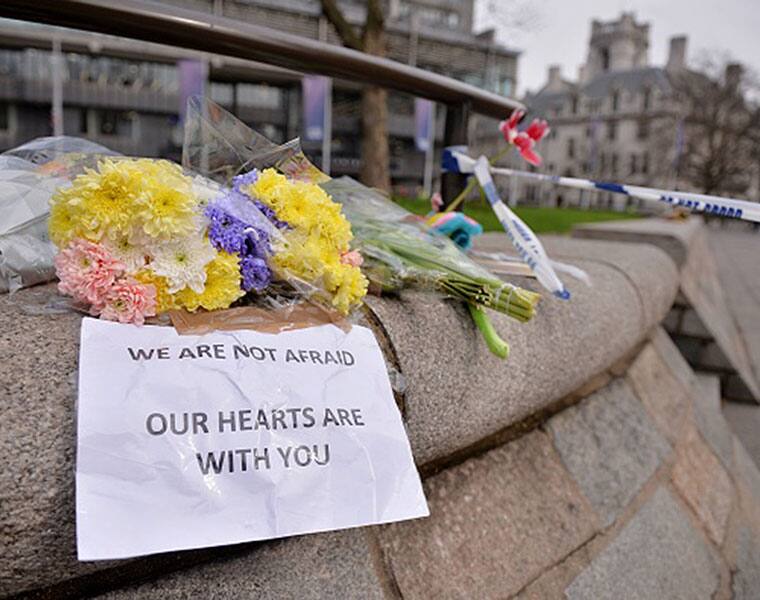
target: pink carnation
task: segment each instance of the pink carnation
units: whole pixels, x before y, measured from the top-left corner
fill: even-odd
[[[350,265],[354,267],[360,267],[363,263],[363,257],[358,251],[354,250],[342,253],[340,258],[340,262],[344,264]]]
[[[56,274],[60,280],[59,289],[62,293],[70,295],[77,300],[94,304],[100,303],[119,276],[123,274],[126,267],[123,263],[117,260],[102,246],[84,239],[77,239],[72,242],[55,257]]]
[[[102,319],[142,325],[146,316],[156,316],[156,291],[155,286],[148,284],[142,284],[131,278],[124,278],[116,281],[100,303],[94,304],[91,309],[92,314],[99,314]]]

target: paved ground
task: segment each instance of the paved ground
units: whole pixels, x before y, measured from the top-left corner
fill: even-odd
[[[714,250],[720,273],[720,277],[731,311],[743,336],[756,378],[760,373],[760,232],[738,231],[722,228],[710,229],[709,239]]]
[[[740,230],[723,226],[710,229],[709,238],[720,272],[720,277],[731,312],[743,338],[756,378],[760,375],[760,231],[754,232],[747,229]],[[726,418],[756,463],[760,465],[760,406],[726,403],[723,408]]]

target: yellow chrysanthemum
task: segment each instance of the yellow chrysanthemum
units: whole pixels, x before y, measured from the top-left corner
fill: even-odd
[[[60,245],[74,237],[84,237],[97,242],[105,235],[115,236],[131,236],[140,232],[152,238],[168,239],[174,236],[186,235],[196,229],[195,216],[199,206],[193,190],[191,179],[183,175],[180,167],[167,161],[147,159],[102,159],[96,169],[87,169],[75,179],[70,187],[60,189],[52,196],[50,234],[55,243]]]
[[[244,292],[241,287],[241,277],[239,267],[239,260],[237,255],[227,253],[222,251],[210,262],[206,266],[206,280],[205,287],[202,293],[195,293],[188,286],[174,295],[177,304],[184,307],[190,311],[196,311],[199,307],[208,310],[214,310],[227,308],[236,300],[243,296]]]
[[[73,239],[78,238],[88,237],[75,208],[63,203],[52,204],[51,208],[48,225],[50,239],[53,243],[62,248],[67,246]]]
[[[144,269],[135,274],[135,279],[146,285],[153,285],[156,290],[156,314],[160,314],[173,309],[177,308],[177,304],[173,295],[168,292],[168,285],[165,278],[156,274],[148,269]]]
[[[257,181],[250,185],[246,191],[272,208],[278,219],[287,222],[290,227],[284,232],[285,244],[276,251],[271,260],[275,270],[286,275],[291,275],[320,286],[330,295],[334,307],[345,314],[366,295],[367,281],[358,267],[341,263],[341,256],[348,251],[352,236],[350,224],[342,214],[341,209],[321,187],[312,183],[288,181],[284,176],[271,169],[266,169],[260,173]]]

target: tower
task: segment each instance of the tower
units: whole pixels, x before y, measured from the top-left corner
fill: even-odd
[[[605,72],[627,70],[648,66],[649,30],[649,24],[636,22],[634,14],[624,12],[618,21],[604,22],[593,20],[592,25],[592,30],[587,60],[584,70],[584,76],[588,81]]]

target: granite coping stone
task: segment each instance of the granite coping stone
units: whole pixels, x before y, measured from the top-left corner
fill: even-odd
[[[300,536],[257,545],[244,554],[170,574],[148,582],[123,588],[98,596],[102,600],[179,600],[201,598],[205,600],[242,600],[246,599],[271,600],[286,598],[298,598],[302,600],[315,600],[330,598],[381,600],[387,596],[385,591],[389,585],[379,574],[375,562],[371,530],[352,529],[315,535]]]
[[[716,377],[705,375],[698,375],[693,390],[693,414],[696,425],[700,433],[725,468],[730,471],[732,467],[733,443],[733,434],[721,410],[720,387]]]
[[[744,525],[739,529],[737,555],[737,568],[732,579],[732,591],[734,600],[756,600],[760,591],[760,542],[757,537],[748,526]]]
[[[619,600],[623,589],[625,598],[631,600],[646,600],[661,598],[691,600],[697,598],[711,598],[720,584],[720,567],[715,554],[691,525],[687,516],[665,488],[659,488],[622,531],[564,591],[569,600],[604,599]]]
[[[405,420],[416,462],[421,465],[445,457],[534,414],[576,390],[632,351],[666,312],[675,297],[674,264],[664,253],[650,246],[627,246],[624,255],[616,256],[614,243],[548,239],[557,259],[570,258],[591,274],[593,289],[572,281],[575,298],[569,303],[545,295],[538,318],[524,325],[496,313],[493,318],[496,327],[512,344],[512,355],[506,363],[490,355],[462,304],[419,291],[405,291],[400,298],[369,298],[368,303],[384,330],[406,381]],[[53,292],[52,284],[0,296],[0,409],[4,418],[0,448],[7,462],[0,475],[4,511],[0,520],[5,556],[0,569],[0,595],[34,588],[112,567],[110,563],[81,563],[76,561],[74,527],[75,398],[80,315],[69,312],[53,314],[41,309]],[[598,258],[575,259],[573,247],[580,243]],[[535,280],[515,278],[514,282],[536,288]],[[502,234],[496,247],[507,251],[508,242]],[[651,301],[648,307],[640,299],[649,297]]]
[[[612,524],[653,474],[672,448],[651,422],[643,406],[633,393],[628,383],[622,380],[615,380],[611,384],[574,406],[555,415],[547,424],[564,464],[601,516],[604,527]]]
[[[562,466],[559,456],[545,433],[536,430],[508,444],[466,461],[426,480],[425,489],[432,515],[425,519],[391,524],[380,529],[380,540],[401,596],[406,599],[503,598],[509,597],[593,536],[598,529],[598,517],[576,483]]]
[[[403,292],[399,299],[370,299],[368,303],[383,325],[396,352],[408,385],[405,398],[405,419],[416,461],[424,464],[450,454],[533,414],[574,391],[628,354],[666,314],[676,294],[677,276],[673,262],[658,249],[644,245],[633,246],[594,241],[544,237],[549,253],[557,260],[570,261],[589,272],[593,287],[567,277],[573,297],[568,303],[545,293],[536,318],[523,325],[503,315],[492,313],[493,325],[513,347],[509,360],[504,363],[489,353],[461,303],[441,301],[432,294],[414,291]],[[477,248],[488,250],[505,250],[503,235],[485,235]],[[512,278],[517,284],[538,289],[535,280]],[[592,258],[579,258],[584,253]]]
[[[679,438],[689,406],[689,394],[690,386],[683,385],[682,381],[675,376],[671,367],[662,356],[654,344],[650,343],[644,347],[630,367],[627,373],[627,377],[634,391],[647,410],[654,423],[670,442],[674,443]]]
[[[662,248],[677,263],[680,274],[680,289],[688,304],[695,312],[681,319],[681,331],[683,335],[715,340],[739,376],[730,390],[724,387],[724,397],[730,393],[740,399],[760,402],[760,379],[753,369],[749,337],[738,328],[735,317],[745,314],[738,307],[752,305],[751,300],[743,305],[733,297],[729,303],[724,288],[727,274],[725,257],[716,257],[715,248],[721,248],[714,240],[712,244],[703,220],[699,217],[694,216],[684,220],[647,219],[637,220],[615,221],[575,226],[572,233],[575,238],[614,240],[621,242],[646,242]],[[746,284],[735,277],[728,280],[733,288]],[[697,365],[700,361],[701,350],[689,360]],[[753,323],[752,319],[743,318],[746,323]],[[733,294],[738,296],[739,290],[734,288]],[[736,260],[735,248],[731,257]]]
[[[680,268],[687,260],[691,244],[694,239],[703,229],[703,221],[698,215],[681,220],[653,218],[611,221],[575,225],[571,234],[574,238],[599,239],[653,244],[660,248],[668,254]]]

